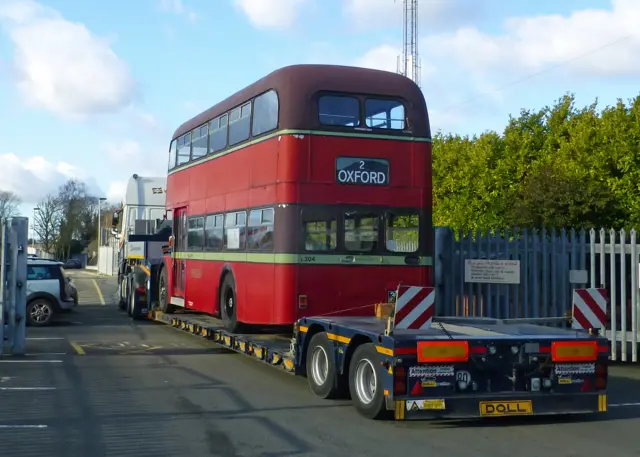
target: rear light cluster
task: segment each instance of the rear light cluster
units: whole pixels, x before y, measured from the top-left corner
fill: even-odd
[[[394,395],[406,395],[407,389],[407,385],[406,372],[404,367],[394,367]]]
[[[136,289],[136,293],[141,294],[145,294],[146,292],[146,286],[142,285],[143,286],[138,286]]]
[[[467,341],[422,341],[417,343],[417,359],[419,363],[444,363],[467,362],[469,357],[469,346]]]

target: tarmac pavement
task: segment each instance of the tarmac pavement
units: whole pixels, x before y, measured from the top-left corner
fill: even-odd
[[[133,322],[111,302],[116,289],[115,280],[84,271],[72,273],[80,291],[80,304],[70,319],[48,328],[28,329],[28,355],[22,358],[6,357],[0,364],[0,455],[21,457],[180,456],[262,457],[309,456],[417,456],[468,457],[472,455],[496,457],[558,457],[608,455],[631,457],[640,454],[640,367],[613,366],[610,371],[609,412],[602,415],[456,422],[374,422],[360,417],[347,401],[323,401],[312,395],[305,381],[201,339],[154,322]]]

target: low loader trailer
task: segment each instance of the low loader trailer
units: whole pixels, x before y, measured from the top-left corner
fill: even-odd
[[[148,318],[208,339],[226,348],[246,355],[294,375],[306,377],[313,394],[325,399],[350,397],[359,414],[371,419],[390,417],[400,420],[427,418],[472,418],[606,412],[609,341],[592,330],[575,330],[540,324],[540,320],[448,317],[433,318],[435,289],[423,287],[398,286],[394,303],[375,304],[375,316],[367,317],[314,316],[301,318],[293,326],[293,332],[286,335],[229,333],[215,317],[186,311],[165,313],[157,309],[158,294],[153,265],[149,264],[137,278],[147,284],[134,286],[137,316],[145,313]]]

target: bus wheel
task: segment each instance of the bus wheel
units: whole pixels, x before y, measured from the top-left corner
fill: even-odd
[[[387,413],[380,370],[380,360],[373,343],[366,343],[357,347],[352,357],[349,368],[349,388],[352,400],[357,411],[366,418],[373,419],[380,419],[385,417]]]
[[[169,303],[168,282],[168,275],[167,268],[162,267],[161,273],[159,277],[158,290],[158,298],[159,308],[161,312],[166,313],[171,313],[174,311],[174,307]]]
[[[234,333],[240,331],[240,324],[237,320],[237,306],[235,282],[233,276],[230,274],[226,274],[221,285],[220,302],[219,307],[223,322],[224,325],[227,331]]]
[[[342,390],[338,383],[337,368],[332,345],[325,332],[319,332],[312,336],[306,354],[306,373],[309,385],[314,394],[321,398],[326,399],[337,398],[341,396]]]

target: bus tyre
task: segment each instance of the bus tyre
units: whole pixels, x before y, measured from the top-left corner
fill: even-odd
[[[365,417],[371,419],[380,419],[385,417],[387,413],[383,390],[380,360],[373,343],[367,343],[357,347],[352,357],[349,368],[349,388],[353,404],[358,412]]]
[[[168,288],[168,271],[166,267],[163,267],[160,272],[158,284],[158,303],[160,311],[168,314],[174,312],[174,307],[170,303]]]
[[[226,274],[221,286],[220,301],[220,312],[225,329],[230,332],[235,333],[241,331],[241,325],[237,319],[237,299],[235,281],[232,274]]]
[[[323,399],[331,399],[340,397],[342,393],[339,382],[341,378],[337,374],[337,370],[334,351],[332,345],[325,332],[319,332],[312,336],[307,350],[306,359],[306,373],[309,385],[314,394]]]

